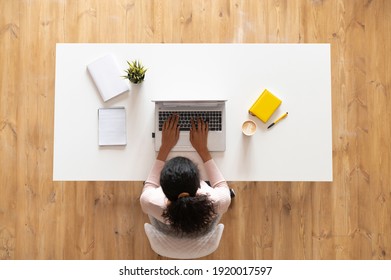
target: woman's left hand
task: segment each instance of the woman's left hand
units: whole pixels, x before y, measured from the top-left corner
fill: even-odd
[[[179,136],[179,126],[178,124],[179,120],[179,116],[177,115],[172,115],[164,122],[162,130],[162,144],[159,151],[157,159],[165,161],[169,153],[176,144],[178,142]]]

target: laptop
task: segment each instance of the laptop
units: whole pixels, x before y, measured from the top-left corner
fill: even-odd
[[[196,120],[200,117],[209,124],[208,140],[207,144],[209,151],[225,151],[226,145],[226,114],[225,106],[226,100],[206,100],[180,101],[154,100],[155,104],[155,151],[159,151],[162,139],[162,127],[164,122],[170,115],[175,114],[179,115],[180,136],[176,145],[171,151],[195,151],[190,142],[189,138],[191,123],[190,119],[192,118]]]

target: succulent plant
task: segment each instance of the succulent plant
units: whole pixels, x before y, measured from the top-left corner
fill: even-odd
[[[147,70],[139,61],[135,60],[131,62],[127,61],[129,67],[128,68],[128,69],[124,71],[128,74],[122,77],[129,79],[129,81],[135,84],[139,84],[139,83],[143,82],[144,78],[145,78],[145,74]]]

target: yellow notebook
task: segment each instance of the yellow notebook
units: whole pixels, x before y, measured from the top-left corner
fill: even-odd
[[[271,116],[276,110],[280,105],[282,101],[266,89],[265,89],[249,110],[249,113],[257,117],[265,123],[268,121]]]

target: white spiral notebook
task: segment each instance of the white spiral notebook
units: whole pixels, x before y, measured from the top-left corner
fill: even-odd
[[[116,107],[114,108],[102,108],[98,109],[98,118],[99,126],[98,130],[99,138],[99,146],[123,145],[127,145],[126,124],[126,111],[124,107]]]

